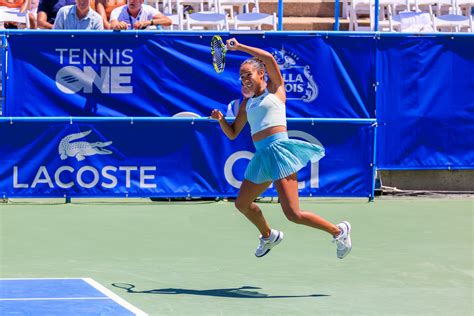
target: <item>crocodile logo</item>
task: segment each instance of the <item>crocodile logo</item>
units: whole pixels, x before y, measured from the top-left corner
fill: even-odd
[[[82,132],[68,135],[62,138],[58,146],[58,151],[60,155],[61,160],[65,160],[69,157],[75,157],[79,161],[85,160],[86,156],[101,155],[105,155],[112,154],[112,151],[108,150],[104,148],[112,144],[112,141],[90,143],[85,141],[72,142],[85,137],[90,134],[92,130],[88,131]]]

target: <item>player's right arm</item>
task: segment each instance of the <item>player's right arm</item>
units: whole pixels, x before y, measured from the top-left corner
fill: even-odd
[[[214,109],[211,114],[211,118],[216,119],[219,123],[222,130],[227,137],[232,140],[236,138],[240,133],[244,127],[247,122],[247,115],[246,110],[247,98],[245,98],[239,107],[239,111],[233,123],[229,124],[226,120],[220,110]]]

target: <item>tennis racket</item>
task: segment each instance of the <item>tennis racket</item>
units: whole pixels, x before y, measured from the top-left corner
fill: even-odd
[[[134,293],[136,292],[132,289],[135,288],[135,285],[130,284],[126,283],[113,283],[112,286],[122,289],[127,290],[127,292]]]
[[[227,49],[220,36],[216,35],[214,35],[211,41],[211,48],[212,60],[214,68],[217,73],[221,73],[224,71],[225,65],[225,61],[227,50]],[[230,46],[234,45],[234,41],[230,41]]]

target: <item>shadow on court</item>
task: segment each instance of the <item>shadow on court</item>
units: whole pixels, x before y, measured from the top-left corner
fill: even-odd
[[[315,297],[324,297],[329,295],[322,294],[300,295],[278,295],[274,296],[254,291],[261,289],[260,287],[244,286],[237,288],[216,289],[202,290],[198,290],[174,288],[168,288],[139,291],[134,290],[135,285],[124,283],[113,283],[112,286],[125,290],[129,293],[150,294],[172,294],[177,295],[181,294],[218,297],[235,298],[292,298]]]

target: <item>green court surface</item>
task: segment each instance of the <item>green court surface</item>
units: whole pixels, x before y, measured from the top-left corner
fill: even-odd
[[[353,251],[346,259],[337,259],[330,236],[320,231],[294,224],[286,220],[277,203],[259,203],[273,227],[284,231],[285,239],[264,258],[258,259],[254,256],[258,234],[254,227],[228,202],[152,202],[145,200],[116,201],[112,200],[75,200],[70,204],[15,199],[7,204],[0,204],[1,253],[0,278],[92,278],[135,306],[152,315],[473,315],[473,224],[474,203],[472,198],[393,198],[382,197],[372,203],[355,199],[301,199],[301,208],[313,211],[332,221],[349,220],[352,225]]]

